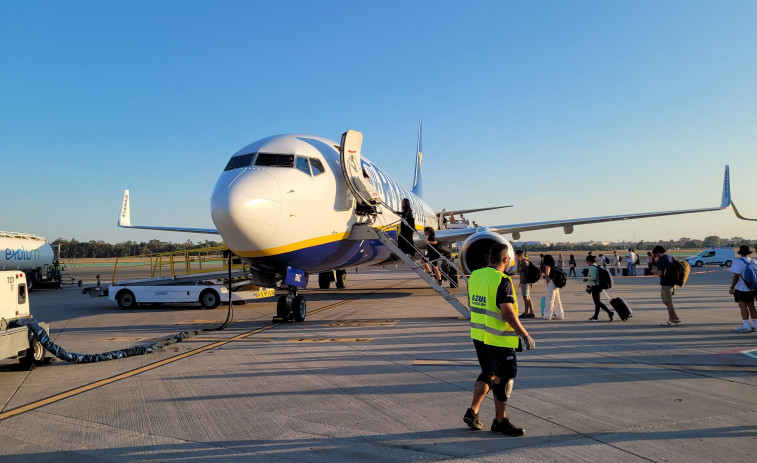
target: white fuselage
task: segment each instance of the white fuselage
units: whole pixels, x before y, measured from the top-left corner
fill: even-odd
[[[277,135],[254,142],[235,153],[217,182],[211,198],[211,214],[216,227],[231,250],[257,268],[280,271],[291,265],[309,273],[385,261],[391,254],[379,241],[349,241],[351,227],[361,218],[355,214],[356,202],[343,177],[337,143],[327,139],[304,135]],[[437,228],[436,214],[426,203],[364,157],[362,166],[386,207],[381,207],[375,226],[395,230],[400,218],[390,210],[398,211],[403,197],[410,200],[418,229],[429,226]]]

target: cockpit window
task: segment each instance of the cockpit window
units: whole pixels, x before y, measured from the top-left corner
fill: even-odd
[[[296,159],[296,168],[310,176],[311,174],[310,169],[307,158],[299,156],[297,156]]]
[[[309,158],[310,163],[312,168],[312,172],[314,176],[316,176],[325,172],[325,170],[320,160],[313,158]]]
[[[247,154],[239,156],[232,157],[228,163],[224,170],[227,171],[250,166],[252,164],[252,160],[254,156],[254,153],[250,154]]]
[[[291,154],[258,153],[255,163],[256,166],[281,167],[294,167],[294,160],[295,156]]]

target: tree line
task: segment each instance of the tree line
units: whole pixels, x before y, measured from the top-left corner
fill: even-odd
[[[98,240],[93,240],[85,242],[81,242],[74,239],[66,239],[58,238],[50,245],[61,245],[62,256],[69,258],[112,258],[157,253],[178,251],[222,245],[222,242],[211,241],[207,240],[198,242],[187,241],[183,243],[166,242],[154,239],[147,242],[141,242],[129,241],[113,244]]]

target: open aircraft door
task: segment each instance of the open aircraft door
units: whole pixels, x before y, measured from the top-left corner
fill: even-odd
[[[361,158],[361,149],[363,137],[363,133],[353,130],[349,130],[342,135],[340,150],[340,158],[343,175],[349,188],[358,200],[358,206],[362,205],[371,208],[380,204],[381,200],[375,188],[371,182],[367,174],[362,167]]]

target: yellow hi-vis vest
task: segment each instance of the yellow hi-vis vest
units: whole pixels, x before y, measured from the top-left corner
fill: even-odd
[[[512,327],[504,320],[501,311],[496,303],[497,290],[503,277],[508,279],[513,289],[514,306],[517,312],[518,305],[514,287],[512,281],[509,276],[491,267],[486,267],[474,271],[468,281],[469,305],[471,312],[471,338],[483,342],[488,345],[513,348],[517,348],[519,343],[519,337]]]

